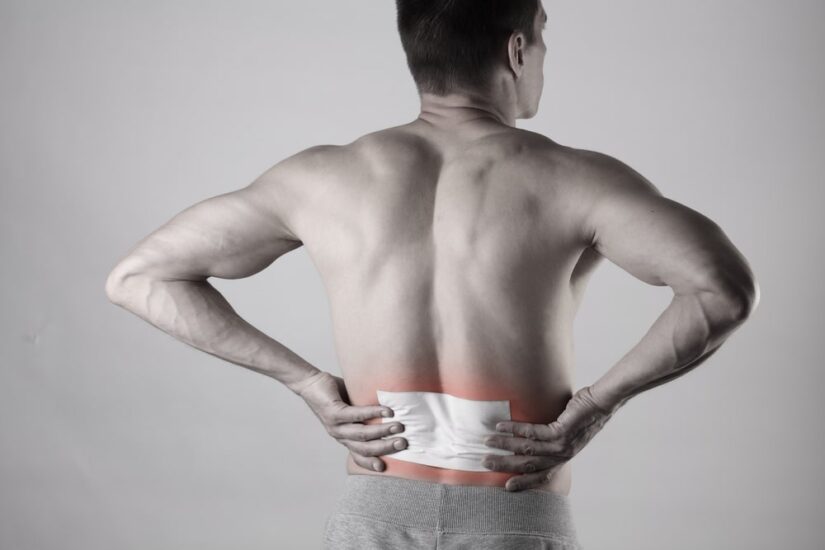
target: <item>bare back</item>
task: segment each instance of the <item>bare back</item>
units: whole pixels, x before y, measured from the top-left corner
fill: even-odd
[[[648,388],[677,377],[708,357],[755,307],[760,291],[745,259],[716,223],[694,210],[665,197],[641,175],[609,155],[561,146],[546,137],[492,121],[488,118],[437,123],[421,118],[408,124],[369,134],[347,145],[311,147],[277,163],[245,188],[207,199],[184,210],[140,242],[110,273],[105,287],[111,300],[192,346],[279,380],[300,395],[305,381],[327,379],[336,387],[308,404],[315,409],[348,405],[376,422],[381,395],[405,393],[473,407],[507,402],[510,419],[536,425],[554,422],[575,398],[572,386],[572,326],[584,287],[599,259],[606,258],[646,284],[671,286],[675,298],[640,342],[591,388],[609,408]],[[337,350],[348,396],[340,395],[339,382],[244,321],[206,279],[248,277],[303,244],[323,279],[331,306]],[[435,423],[432,408],[418,416],[418,436],[442,438],[446,460],[470,453],[483,469],[443,468],[383,452],[386,469],[379,473],[357,466],[350,455],[348,466],[350,473],[397,476],[456,484],[504,486],[511,474],[485,467],[478,455],[490,452],[461,446],[484,437],[498,420],[484,415],[483,429],[468,435],[478,416],[457,417],[446,405]],[[565,494],[570,490],[570,461],[566,461],[540,488]],[[347,423],[362,435],[395,432]],[[353,445],[327,413],[324,424]],[[431,452],[440,447],[420,441],[418,448]]]
[[[338,356],[352,404],[376,404],[376,390],[443,392],[467,399],[510,400],[513,420],[549,423],[557,418],[572,394],[572,324],[586,279],[598,259],[576,217],[578,199],[574,184],[565,174],[573,168],[567,149],[536,133],[486,123],[462,130],[443,130],[421,120],[372,134],[345,146],[327,146],[320,152],[318,175],[298,201],[306,205],[289,221],[321,274],[330,301]],[[399,476],[450,483],[503,485],[509,474],[448,470],[393,460],[389,454],[385,472],[378,474],[348,462],[349,472]],[[569,463],[547,485],[547,489],[567,494],[570,486]]]

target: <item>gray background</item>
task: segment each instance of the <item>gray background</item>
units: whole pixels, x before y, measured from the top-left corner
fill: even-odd
[[[363,133],[414,119],[419,105],[396,33],[394,2],[167,1],[162,2],[3,0],[0,4],[0,188],[2,326],[0,332],[0,546],[4,549],[215,549],[314,548],[344,480],[345,449],[327,437],[304,403],[274,381],[187,347],[106,301],[102,287],[109,268],[140,238],[197,200],[243,186],[283,157],[318,143],[347,143]],[[573,506],[581,539],[587,549],[816,549],[825,544],[822,403],[822,178],[825,168],[824,3],[816,1],[544,1],[550,17],[545,96],[537,118],[518,124],[567,144],[612,153],[644,174],[666,194],[714,218],[749,259],[761,285],[762,299],[755,316],[707,363],[687,376],[634,398],[574,461]],[[318,366],[338,373],[325,295],[306,253],[300,248],[249,280],[215,282],[243,316]],[[606,262],[595,275],[576,324],[577,387],[591,383],[639,339],[669,301],[669,289],[650,287]]]

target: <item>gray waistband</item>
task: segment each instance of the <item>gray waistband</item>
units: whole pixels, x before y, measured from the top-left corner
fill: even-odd
[[[570,497],[551,492],[531,490],[518,492],[509,492],[500,487],[450,485],[386,476],[352,474],[347,477],[344,492],[338,502],[337,513],[358,515],[405,526],[455,532],[488,533],[525,533],[559,537],[575,542],[576,534],[571,515]]]

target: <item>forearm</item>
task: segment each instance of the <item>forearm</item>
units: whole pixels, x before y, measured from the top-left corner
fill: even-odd
[[[163,280],[141,275],[133,275],[118,284],[109,284],[109,296],[112,301],[177,339],[191,346],[227,361],[271,377],[281,382],[293,391],[297,391],[302,380],[320,371],[285,346],[262,332],[240,317],[223,296],[207,281]]]
[[[733,300],[707,293],[701,294],[676,294],[666,309],[656,320],[642,339],[608,371],[590,387],[595,398],[603,407],[614,410],[638,394],[682,376],[705,361],[722,345],[727,338],[744,320],[747,308],[740,306]]]

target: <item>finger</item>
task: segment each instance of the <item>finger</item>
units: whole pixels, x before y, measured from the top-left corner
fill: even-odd
[[[385,469],[386,465],[381,459],[373,457],[366,457],[354,452],[350,452],[354,462],[359,466],[363,468],[375,471],[382,471]]]
[[[384,417],[388,418],[394,415],[392,409],[382,406],[345,406],[333,411],[333,421],[337,424],[360,422],[374,418]]]
[[[520,491],[539,487],[547,481],[549,473],[545,471],[535,473],[513,476],[507,480],[505,487],[507,491]]]
[[[354,423],[337,425],[330,428],[330,434],[337,438],[347,439],[354,441],[368,441],[403,432],[405,428],[400,422],[391,422],[393,423],[371,424],[362,424]]]
[[[391,439],[381,439],[367,442],[347,440],[346,439],[338,440],[353,452],[369,457],[381,456],[394,453],[404,449],[408,446],[406,439],[400,438],[393,438]]]
[[[519,473],[534,473],[548,469],[560,463],[562,460],[555,457],[544,456],[532,457],[516,455],[510,456],[487,455],[482,462],[483,466],[491,470],[495,471]]]
[[[499,436],[488,436],[484,441],[487,446],[512,451],[518,454],[525,455],[550,455],[559,450],[559,445],[541,441],[517,437]]]
[[[552,439],[557,435],[556,430],[549,425],[545,424],[536,424],[524,422],[507,421],[497,422],[496,429],[500,432],[508,432],[521,437],[529,439],[546,440]]]

